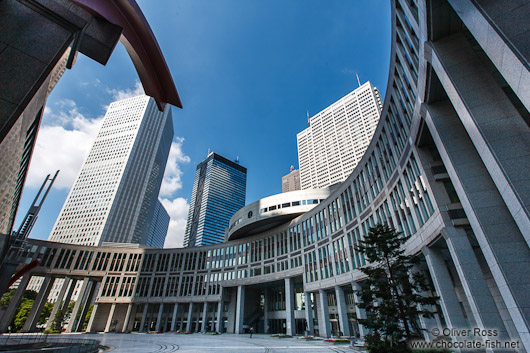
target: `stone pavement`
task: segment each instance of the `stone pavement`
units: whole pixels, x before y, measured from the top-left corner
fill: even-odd
[[[250,339],[248,334],[240,335],[229,334],[215,335],[167,333],[161,334],[124,334],[109,333],[105,334],[91,334],[75,335],[78,338],[96,339],[101,341],[101,344],[109,346],[112,353],[135,353],[154,352],[158,353],[175,352],[197,353],[201,352],[244,353],[309,353],[334,352],[338,353],[347,352],[356,352],[348,345],[334,345],[319,341],[306,341],[293,338],[271,338],[270,335],[255,334]],[[74,335],[60,335],[65,337]]]

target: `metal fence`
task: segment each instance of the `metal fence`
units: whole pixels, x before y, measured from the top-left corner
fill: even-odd
[[[87,353],[98,352],[98,348],[100,343],[98,340],[88,339],[59,337],[59,335],[37,334],[4,334],[0,336],[0,351],[7,352],[37,352],[78,353]]]

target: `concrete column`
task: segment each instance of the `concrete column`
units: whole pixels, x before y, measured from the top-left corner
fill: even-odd
[[[439,325],[436,319],[437,314],[433,314],[436,315],[432,318],[427,318],[422,315],[419,315],[418,318],[422,329],[424,329],[423,334],[425,341],[431,341],[433,337],[431,333],[433,328],[440,328],[443,326]],[[436,312],[436,307],[429,306],[425,307],[418,305],[418,310],[428,310],[433,313]],[[413,265],[413,271],[417,273],[420,272],[420,273],[424,272],[419,265]],[[426,297],[432,296],[432,294],[426,291],[422,291],[420,294],[421,296]]]
[[[75,330],[77,332],[78,332],[82,331],[83,327],[84,321],[88,312],[90,304],[91,303],[95,293],[97,293],[96,290],[98,287],[99,282],[94,282],[92,281],[89,285],[88,294],[84,300],[83,299],[82,307],[80,315],[79,314],[80,319],[77,323]]]
[[[155,327],[155,331],[159,332],[161,329],[161,325],[163,313],[164,305],[165,304],[161,303],[160,302],[159,309],[157,317],[157,322]]]
[[[93,331],[93,323],[97,314],[98,308],[98,304],[94,304],[94,305],[86,330],[87,333],[92,333]]]
[[[421,250],[423,251],[434,286],[439,297],[439,302],[447,327],[454,328],[466,328],[467,325],[462,308],[458,299],[448,270],[444,259],[439,249],[433,248],[425,247]]]
[[[294,297],[294,292],[293,283],[291,278],[285,278],[285,289],[286,311],[286,335],[293,335],[296,333],[294,312],[295,308]]]
[[[189,332],[191,331],[191,328],[193,316],[193,303],[190,303],[189,306],[188,316],[187,320],[186,331]]]
[[[207,312],[208,306],[208,302],[205,302],[203,306],[202,321],[201,333],[202,332],[206,332],[207,326],[207,318],[208,310]]]
[[[343,288],[339,286],[335,286],[335,291],[337,303],[337,307],[338,315],[339,319],[340,329],[344,336],[351,336],[350,328],[349,327],[349,323],[345,298],[344,292]]]
[[[109,332],[112,324],[113,318],[115,311],[116,307],[116,303],[113,303],[111,306],[110,312],[109,313],[104,331],[105,333]]]
[[[177,303],[175,303],[173,311],[173,313],[171,325],[170,331],[174,331],[176,330],[177,316],[178,312],[178,308],[179,304]]]
[[[237,293],[236,314],[235,331],[234,333],[238,334],[243,333],[244,308],[245,296],[245,286],[241,285],[237,287]]]
[[[64,314],[65,313],[70,303],[71,299],[72,296],[78,281],[75,279],[71,279],[70,287],[69,287],[66,295],[63,301],[61,309],[62,310]]]
[[[69,278],[65,278],[62,285],[56,301],[48,319],[46,326],[47,329],[51,328],[56,315],[59,310],[62,306],[62,302],[65,298],[65,295],[69,285],[70,285],[71,280]]]
[[[354,295],[355,306],[356,314],[357,319],[366,319],[366,315],[365,310],[359,307],[359,303],[361,303],[361,296],[358,292],[362,289],[360,285],[356,282],[352,282],[352,287]],[[358,322],[358,326],[359,334],[361,338],[365,336],[368,332],[368,330],[362,324]]]
[[[44,279],[36,298],[33,304],[29,314],[22,328],[22,332],[26,333],[35,331],[41,314],[45,304],[46,304],[47,298],[55,280],[56,279],[49,276],[46,276]]]
[[[321,316],[322,320],[319,320],[319,335],[326,338],[330,337],[331,331],[331,324],[329,318],[329,314],[327,294],[324,290],[319,290],[319,300]]]
[[[270,330],[269,323],[269,315],[268,308],[269,296],[269,292],[268,288],[265,288],[264,291],[264,333],[267,334],[268,334]]]
[[[9,289],[8,285],[11,280],[12,276],[15,272],[17,267],[19,264],[18,262],[8,258],[7,259],[7,255],[4,259],[3,263],[0,263],[0,273],[2,273],[2,276],[0,276],[0,298]]]
[[[305,298],[305,314],[306,318],[307,330],[309,333],[309,335],[314,335],[313,311],[312,305],[311,296],[309,292],[304,292]]]
[[[133,307],[134,304],[130,303],[128,305],[126,314],[122,330],[123,333],[127,333],[128,331],[129,323]],[[88,329],[87,330],[88,332]]]
[[[223,301],[222,299],[218,302],[217,317],[217,321],[216,330],[217,332],[222,333],[223,325]]]
[[[483,340],[508,340],[509,337],[490,291],[472,247],[465,231],[451,227],[446,227],[443,233],[445,239],[451,256],[470,306],[473,316],[478,327],[488,329],[497,329],[499,334],[498,337],[490,336],[491,337],[483,336]]]
[[[78,296],[78,299],[75,304],[71,314],[69,322],[66,329],[66,333],[70,333],[75,330],[76,318],[78,312],[82,304],[84,296],[88,286],[90,280],[89,277],[85,277]]]
[[[8,327],[12,320],[19,305],[24,292],[25,291],[30,280],[32,276],[29,274],[25,274],[22,278],[17,289],[16,289],[11,301],[4,313],[2,318],[0,321],[0,333],[6,332]]]
[[[145,303],[142,315],[141,323],[140,325],[139,332],[145,332],[145,323],[147,315],[149,303]]]

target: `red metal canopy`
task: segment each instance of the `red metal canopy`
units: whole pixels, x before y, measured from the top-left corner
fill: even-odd
[[[167,103],[182,108],[182,104],[177,91],[170,72],[156,39],[147,21],[135,0],[71,0],[75,3],[94,14],[98,14],[110,22],[123,28],[120,40],[127,50],[134,64],[146,94],[155,99],[159,109],[162,111]]]

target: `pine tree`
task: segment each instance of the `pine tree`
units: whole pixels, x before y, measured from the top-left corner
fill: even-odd
[[[412,269],[419,259],[410,255],[405,255],[404,245],[410,237],[404,236],[388,226],[379,224],[369,230],[369,232],[356,247],[357,251],[364,254],[369,264],[359,269],[368,277],[363,283],[363,289],[358,292],[362,300],[359,306],[366,310],[366,319],[359,319],[360,323],[370,330],[369,334],[365,336],[369,351],[373,353],[388,353],[409,352],[406,341],[422,338],[422,329],[417,322],[420,315],[428,318],[433,317],[433,313],[425,308],[434,307],[438,298],[421,296],[420,294],[430,290],[425,276],[420,272],[413,273]]]

